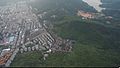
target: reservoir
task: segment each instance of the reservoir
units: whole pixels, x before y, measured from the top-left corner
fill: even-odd
[[[98,6],[102,4],[101,0],[82,0],[85,2],[89,5],[93,7],[99,12],[100,12],[105,8],[99,7],[101,6]]]

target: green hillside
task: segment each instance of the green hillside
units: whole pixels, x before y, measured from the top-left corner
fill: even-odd
[[[64,38],[69,38],[77,41],[73,47],[73,51],[70,53],[60,53],[50,54],[46,61],[40,60],[40,56],[36,56],[36,53],[31,53],[19,54],[14,61],[12,65],[14,66],[32,66],[30,64],[31,62],[33,67],[34,66],[83,66],[87,67],[96,66],[119,66],[120,60],[120,53],[119,55],[120,48],[119,43],[120,45],[120,33],[118,29],[116,28],[112,28],[105,25],[96,24],[100,22],[95,21],[83,20],[82,20],[78,17],[65,17],[64,19],[60,21],[55,23],[55,28],[52,30],[60,36]],[[36,62],[34,63],[32,63],[32,59],[34,61]],[[28,56],[31,55],[33,56]],[[22,61],[17,61],[20,60]]]
[[[76,65],[76,64],[81,66],[85,65],[86,66],[115,66],[119,65],[120,61],[119,59],[120,57],[119,53],[120,49],[120,40],[119,42],[120,38],[120,34],[119,29],[115,28],[108,27],[107,25],[101,25],[96,23],[100,23],[101,22],[93,21],[81,20],[79,19],[77,20],[70,17],[68,17],[67,20],[66,19],[65,17],[65,19],[66,21],[62,22],[60,24],[56,24],[56,27],[54,31],[60,36],[64,38],[68,38],[73,39],[77,41],[76,45],[74,45],[74,48],[72,53],[74,57],[74,59],[71,58],[71,62],[74,62],[70,64]],[[69,63],[68,61],[67,63]]]
[[[36,0],[35,2],[31,2],[30,5],[32,5],[32,7],[39,9],[41,11],[47,11],[45,12],[50,11],[59,11],[60,10],[66,12],[64,13],[72,14],[76,14],[76,12],[80,9],[86,11],[92,12],[96,12],[96,10],[92,7],[90,6],[86,3],[81,0]]]

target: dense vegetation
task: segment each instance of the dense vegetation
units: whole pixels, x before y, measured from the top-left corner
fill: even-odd
[[[64,11],[65,13],[72,14],[76,14],[77,11],[81,9],[82,10],[92,12],[96,12],[96,11],[93,7],[89,6],[81,0],[74,0],[76,1],[72,0],[36,0],[36,1],[31,3],[32,6],[40,10],[41,11],[48,11],[46,12],[50,11],[54,12],[53,11]],[[58,13],[60,12],[56,12]]]
[[[11,65],[12,66],[16,67],[20,66],[24,66],[24,67],[28,66],[32,67],[37,66],[39,66],[42,61],[41,58],[42,57],[41,52],[37,51],[33,51],[35,52],[27,52],[23,54],[20,54],[20,53],[15,57],[17,57]],[[31,63],[31,61],[32,61],[32,62]]]
[[[79,62],[81,65],[83,61],[85,62],[85,66],[109,66],[107,65],[114,66],[119,65],[120,61],[118,58],[120,58],[119,52],[120,50],[119,51],[120,45],[119,47],[120,41],[120,34],[119,29],[113,28],[108,27],[107,25],[101,25],[96,23],[100,23],[95,21],[94,22],[90,21],[85,21],[78,19],[79,20],[75,20],[72,18],[67,17],[69,18],[67,18],[68,20],[56,25],[55,31],[59,34],[58,35],[64,38],[66,38],[75,39],[77,42],[75,46],[74,47],[73,54],[74,52],[74,57],[78,57],[73,59],[71,58],[72,59],[70,60],[75,62],[74,63],[73,65],[78,63],[76,62]],[[83,57],[87,59],[85,61],[85,59],[81,61],[81,57],[82,59]],[[75,60],[76,59],[77,61],[73,61]],[[87,54],[89,55],[84,55]],[[89,63],[90,62],[92,63]]]
[[[42,14],[43,12],[47,12],[47,14],[45,14],[45,16],[41,19],[40,20],[42,23],[43,21],[44,20],[48,20],[49,22],[53,22],[63,20],[61,19],[65,16],[69,16],[68,15],[70,16],[77,15],[78,10],[82,10],[88,12],[97,12],[94,8],[90,6],[86,3],[81,0],[51,0],[53,1],[49,0],[37,0],[28,4],[30,5],[34,8],[37,8],[39,10],[34,12],[37,14]],[[57,17],[55,18],[50,17],[52,16],[54,15]]]
[[[119,66],[120,60],[119,61],[120,56],[119,54],[120,48],[119,43],[120,45],[120,33],[118,29],[114,28],[108,27],[105,25],[96,24],[99,22],[93,21],[88,21],[82,20],[78,17],[65,17],[63,20],[57,23],[55,23],[55,28],[52,30],[55,32],[60,36],[64,38],[67,38],[76,40],[76,42],[74,46],[73,47],[73,51],[70,53],[58,53],[52,54],[48,57],[46,61],[38,61],[39,56],[36,57],[36,53],[30,53],[20,54],[18,55],[13,63],[13,65],[20,66],[30,66],[27,64],[31,63],[35,66]],[[32,63],[32,59],[33,61],[37,60],[36,61],[35,63]],[[17,61],[17,60],[21,60],[22,61]],[[28,56],[31,55],[33,56]],[[20,57],[23,56],[22,58]],[[41,64],[42,63],[44,64]]]

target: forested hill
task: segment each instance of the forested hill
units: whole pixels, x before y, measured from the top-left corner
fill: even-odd
[[[43,11],[48,10],[62,10],[67,13],[71,14],[74,13],[75,14],[77,10],[80,10],[78,9],[90,12],[96,12],[96,10],[92,7],[90,6],[86,3],[81,0],[37,0],[33,3],[32,1],[31,5],[36,8],[40,10],[45,10]]]

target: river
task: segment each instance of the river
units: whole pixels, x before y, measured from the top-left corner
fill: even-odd
[[[100,12],[105,8],[103,8],[98,5],[101,5],[103,3],[99,0],[82,0],[85,2],[89,5],[93,7],[99,12]]]

